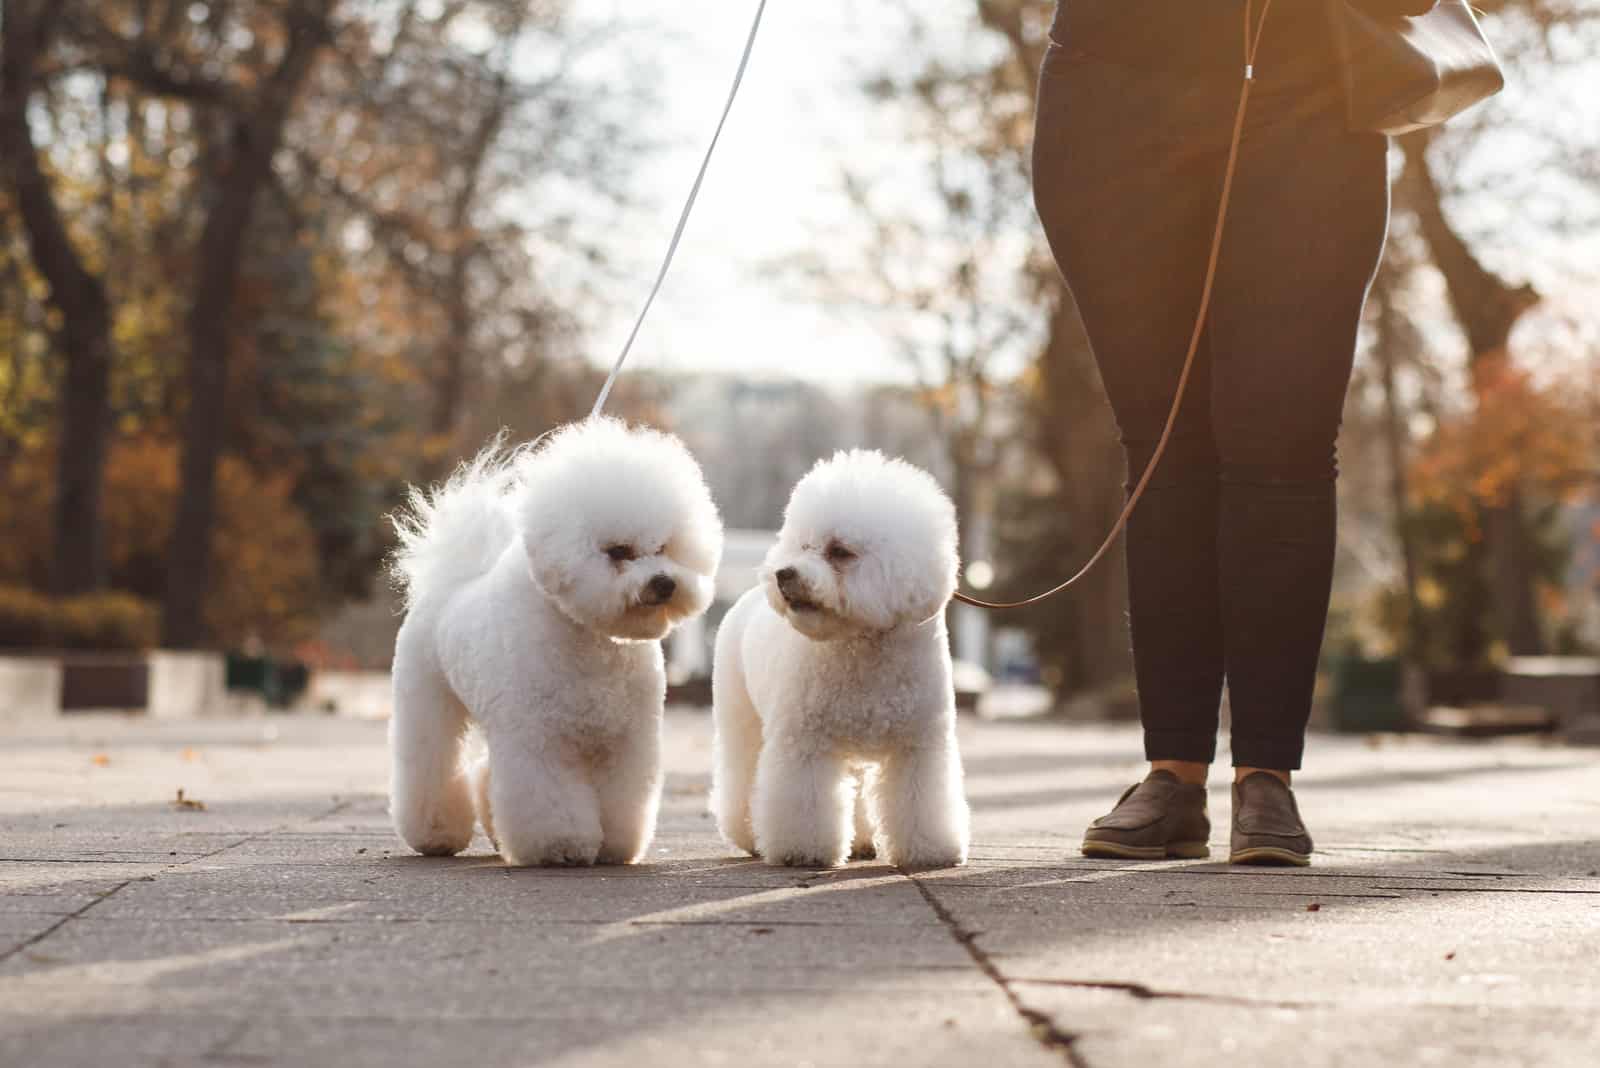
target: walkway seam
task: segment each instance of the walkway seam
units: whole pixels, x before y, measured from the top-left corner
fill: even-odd
[[[977,933],[966,929],[921,880],[908,873],[910,880],[956,941],[963,946],[978,969],[998,987],[1019,1017],[1027,1026],[1031,1036],[1043,1046],[1061,1055],[1072,1068],[1089,1068],[1075,1045],[1080,1035],[1060,1028],[1048,1014],[1026,1005],[1008,980],[977,942]]]
[[[135,881],[141,881],[137,878],[125,880],[100,894],[94,899],[74,911],[63,916],[47,928],[0,955],[0,964],[6,961],[43,941],[69,922],[80,917],[106,900],[110,898]],[[146,879],[151,877],[140,877]]]
[[[48,938],[68,923],[82,916],[133,883],[155,881],[158,875],[144,875],[122,881],[76,910],[63,916],[44,930],[0,954],[1,964]],[[195,855],[179,861],[166,863],[158,874],[171,873],[191,864],[212,858],[233,849],[276,833],[284,828],[286,824],[275,828],[253,833],[206,853]],[[349,806],[350,802],[336,799],[330,810],[312,818],[311,822],[330,817]]]

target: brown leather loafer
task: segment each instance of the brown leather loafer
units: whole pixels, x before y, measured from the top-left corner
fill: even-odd
[[[1301,820],[1291,789],[1277,777],[1263,772],[1257,772],[1234,784],[1230,863],[1239,864],[1309,866],[1313,843]]]
[[[1087,830],[1082,845],[1084,856],[1121,859],[1204,858],[1209,856],[1208,840],[1210,823],[1206,810],[1206,790],[1204,786],[1181,783],[1172,772],[1154,771],[1148,778],[1125,791],[1112,811],[1094,822]]]

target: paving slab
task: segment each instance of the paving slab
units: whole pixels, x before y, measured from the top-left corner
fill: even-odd
[[[393,838],[386,819],[384,725],[309,716],[180,723],[109,717],[16,725],[0,738],[0,1066],[86,1065],[564,1065],[1140,1065],[1593,1064],[1600,1032],[1600,753],[1527,741],[1461,742],[1414,738],[1316,739],[1296,789],[1319,846],[1311,869],[1250,870],[1224,864],[1229,794],[1225,782],[1210,790],[1213,858],[1137,865],[1078,856],[1080,831],[1140,772],[1137,733],[1125,726],[963,721],[961,731],[975,821],[972,863],[960,869],[910,874],[867,861],[834,872],[772,868],[725,848],[705,812],[711,735],[705,714],[680,709],[667,722],[667,784],[659,835],[645,863],[631,868],[506,870],[481,836],[461,858],[418,859]]]

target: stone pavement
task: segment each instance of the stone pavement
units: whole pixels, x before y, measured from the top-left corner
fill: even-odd
[[[1600,1052],[1600,752],[1530,744],[1316,738],[1298,793],[1320,848],[1311,870],[1239,870],[1217,862],[1112,863],[1076,856],[1078,833],[1136,773],[1136,735],[1126,727],[964,722],[963,740],[976,819],[974,860],[967,868],[908,876],[870,862],[833,872],[773,869],[729,854],[704,815],[710,733],[703,713],[669,717],[669,780],[660,834],[649,864],[627,869],[516,871],[500,867],[484,843],[453,861],[409,857],[385,824],[383,726],[310,718],[186,723],[78,719],[0,737],[0,1064],[7,1068],[108,1065],[497,1066],[554,1065],[1317,1065],[1596,1065]],[[1214,847],[1225,848],[1229,794],[1213,791]]]

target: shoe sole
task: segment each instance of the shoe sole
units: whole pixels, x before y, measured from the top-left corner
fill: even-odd
[[[1260,846],[1230,852],[1229,864],[1265,866],[1289,866],[1304,867],[1310,865],[1310,855],[1280,847]]]
[[[1185,859],[1207,859],[1210,855],[1209,846],[1203,842],[1170,843],[1166,845],[1148,846],[1134,846],[1098,840],[1085,840],[1081,847],[1082,854],[1087,857],[1111,859],[1156,860],[1172,858]]]

